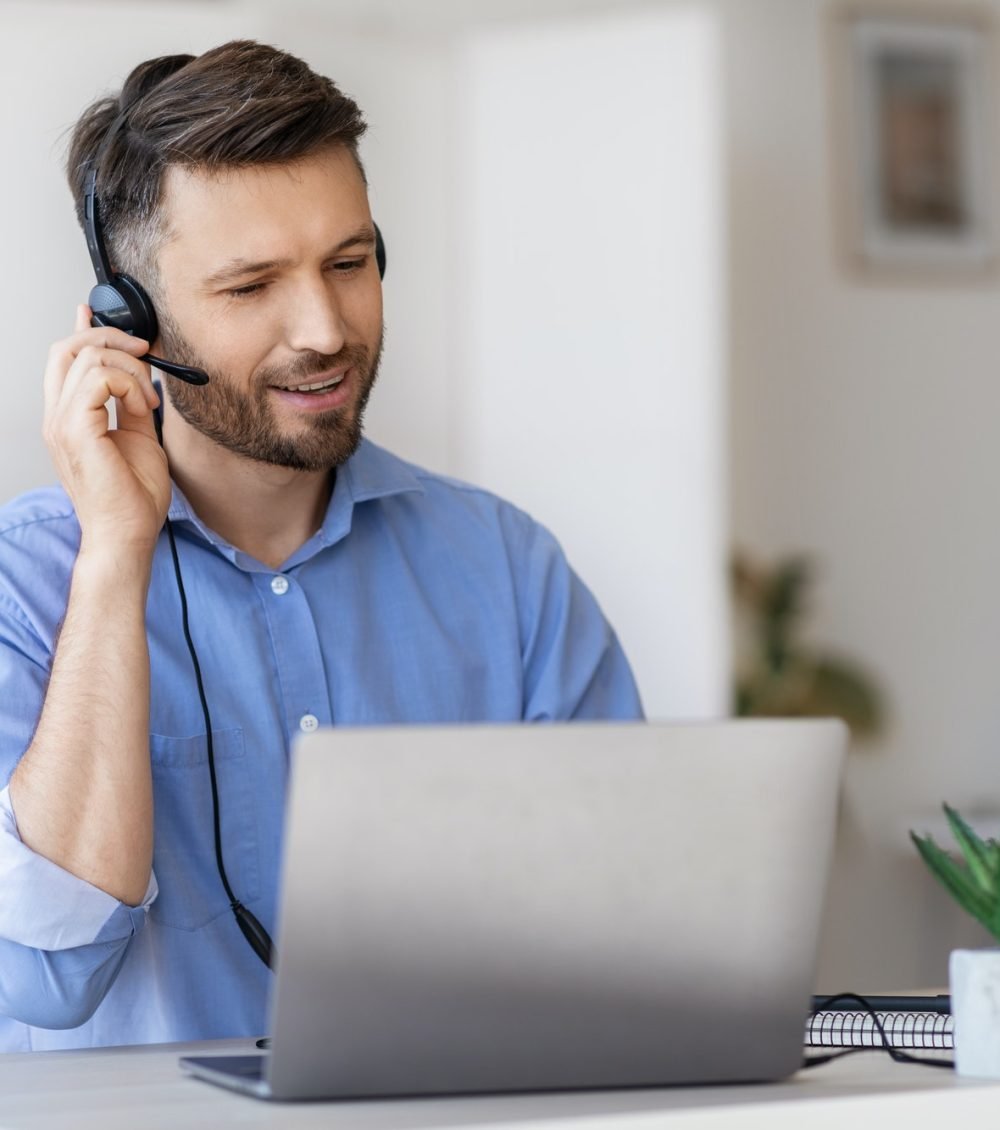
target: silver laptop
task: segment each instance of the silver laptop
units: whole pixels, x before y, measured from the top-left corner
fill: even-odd
[[[270,1018],[272,1050],[262,1055],[186,1057],[180,1062],[193,1075],[262,1097],[283,1100],[651,1086],[778,1079],[800,1067],[847,730],[836,720],[665,724],[619,723],[331,729],[302,737],[294,750]]]

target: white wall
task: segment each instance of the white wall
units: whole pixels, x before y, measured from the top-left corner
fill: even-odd
[[[994,517],[1000,473],[999,284],[897,285],[864,281],[843,268],[837,245],[835,181],[845,158],[832,145],[827,18],[832,6],[822,0],[723,0],[727,32],[731,234],[733,526],[735,540],[765,556],[804,550],[814,555],[822,571],[815,597],[817,638],[867,662],[884,682],[892,717],[885,739],[851,754],[823,973],[826,988],[944,984],[948,947],[966,939],[982,940],[927,877],[905,833],[935,817],[944,798],[969,811],[1000,807],[1000,525]],[[992,0],[983,6],[1000,16],[1000,4]]]
[[[462,43],[455,98],[461,108],[457,218],[462,254],[455,326],[454,426],[459,473],[513,497],[556,530],[577,566],[599,595],[627,648],[651,717],[716,716],[728,712],[725,560],[723,414],[725,332],[720,45],[718,22],[704,9],[683,5],[675,10],[491,28],[466,35]]]

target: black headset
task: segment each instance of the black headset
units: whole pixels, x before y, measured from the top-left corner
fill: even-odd
[[[152,343],[158,336],[158,321],[153,303],[141,285],[132,277],[112,270],[105,243],[97,193],[97,179],[98,171],[113,139],[125,123],[135,103],[134,102],[114,119],[96,153],[87,165],[84,184],[83,223],[88,249],[97,280],[87,300],[92,312],[91,325],[96,326],[110,326]],[[194,386],[208,384],[209,376],[200,368],[182,365],[147,354],[139,359]],[[375,223],[375,255],[380,278],[384,278],[386,266],[386,250],[380,230]]]

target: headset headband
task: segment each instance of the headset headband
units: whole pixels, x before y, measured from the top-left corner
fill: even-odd
[[[113,273],[107,252],[97,196],[97,176],[104,157],[114,138],[126,121],[134,103],[119,113],[110,126],[95,155],[88,161],[85,174],[83,210],[84,228],[88,250],[98,282],[105,285],[113,285]]]

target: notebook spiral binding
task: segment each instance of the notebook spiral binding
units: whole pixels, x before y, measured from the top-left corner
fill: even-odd
[[[924,1012],[881,1012],[876,1013],[891,1047],[906,1049],[953,1049],[953,1017],[948,1014]],[[806,1047],[881,1047],[883,1042],[871,1016],[861,1011],[823,1011],[811,1014],[806,1025]]]

